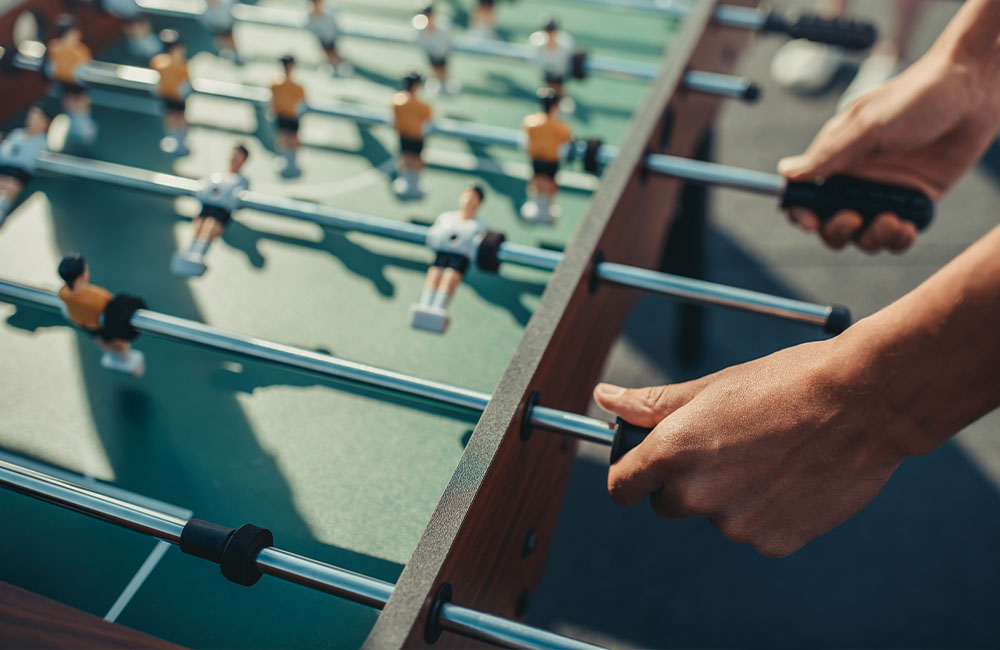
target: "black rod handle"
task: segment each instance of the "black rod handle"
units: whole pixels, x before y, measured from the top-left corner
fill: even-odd
[[[610,464],[614,464],[618,460],[626,453],[640,444],[649,434],[652,430],[652,428],[636,426],[627,422],[621,418],[617,418],[616,420],[613,440],[610,453]]]
[[[891,212],[915,224],[918,230],[923,230],[931,223],[934,213],[934,202],[922,191],[898,185],[882,183],[837,175],[820,183],[810,182],[789,182],[782,197],[781,208],[801,207],[810,209],[824,222],[841,210],[850,209],[858,211],[867,225],[880,213]]]
[[[764,32],[785,34],[795,39],[805,39],[815,42],[838,46],[850,50],[867,50],[877,41],[878,35],[876,27],[870,22],[839,18],[826,18],[813,14],[801,14],[793,21],[773,11],[768,14],[763,27]]]

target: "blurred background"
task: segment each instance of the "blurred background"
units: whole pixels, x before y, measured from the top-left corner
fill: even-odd
[[[703,520],[661,521],[645,504],[624,510],[614,505],[606,494],[607,449],[584,445],[570,486],[547,568],[527,618],[531,623],[615,647],[999,647],[1000,638],[1000,412],[979,421],[934,453],[905,462],[880,495],[859,515],[791,557],[779,560],[761,557],[750,547],[729,542]],[[858,320],[904,295],[998,223],[1000,198],[1000,148],[996,147],[940,204],[936,224],[903,256],[827,250],[814,238],[788,225],[772,200],[719,189],[711,193],[708,279],[762,291],[848,305]],[[705,315],[704,354],[692,365],[679,361],[676,305],[650,298],[641,301],[605,370],[605,380],[630,387],[685,381],[813,338],[808,329],[739,314],[714,311]],[[714,139],[716,161],[763,170],[773,169],[781,157],[801,152],[835,110],[838,98],[853,76],[857,65],[846,65],[828,91],[804,97],[782,89],[770,78],[769,67],[782,39],[757,38],[742,60],[741,72],[764,86],[763,98],[756,106],[727,102]],[[926,50],[958,8],[958,2],[928,1],[913,42],[915,56]],[[853,2],[852,14],[873,19],[887,34],[893,1]],[[776,8],[811,10],[812,2],[777,1]]]

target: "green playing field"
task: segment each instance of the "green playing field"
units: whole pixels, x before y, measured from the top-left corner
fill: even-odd
[[[0,350],[5,375],[0,393],[0,448],[193,511],[196,516],[229,525],[250,522],[273,529],[278,547],[392,581],[409,557],[462,453],[476,416],[148,337],[136,341],[147,357],[148,373],[141,381],[103,370],[97,345],[56,317],[3,304]],[[39,178],[0,232],[0,277],[56,289],[56,262],[68,250],[85,253],[97,284],[142,295],[154,310],[283,343],[483,391],[493,390],[544,288],[548,273],[505,266],[497,276],[471,270],[451,307],[452,327],[444,337],[409,329],[407,308],[418,299],[431,253],[422,247],[356,234],[345,235],[289,219],[242,210],[209,254],[209,273],[187,282],[168,274],[170,254],[187,241],[196,204],[66,178]],[[427,198],[400,204],[388,187],[397,142],[392,131],[309,114],[302,121],[301,179],[284,181],[275,172],[272,127],[247,104],[194,96],[189,102],[192,155],[175,163],[156,148],[163,131],[150,100],[104,92],[94,95],[101,137],[87,156],[197,178],[222,169],[234,142],[245,142],[252,153],[247,170],[254,191],[301,198],[370,214],[425,223],[454,206],[460,187],[475,179],[487,188],[482,218],[514,242],[563,248],[570,240],[595,182],[574,166],[563,172],[562,219],[556,227],[528,227],[516,215],[525,194],[526,161],[520,152],[437,139],[428,144]],[[376,611],[268,578],[249,590],[222,580],[217,567],[171,550],[149,557],[157,542],[19,496],[0,491],[6,527],[0,578],[103,617],[143,565],[152,569],[116,620],[152,634],[193,647],[357,647],[376,617]],[[342,99],[384,108],[405,71],[427,68],[422,55],[408,47],[344,38],[341,49],[359,73],[351,79],[331,79],[318,65],[323,54],[311,38],[288,28],[238,25],[235,38],[248,63],[238,68],[210,53],[210,37],[192,21],[155,19],[156,27],[176,27],[189,41],[192,76],[266,86],[277,72],[276,57],[294,52],[309,99]],[[603,56],[656,63],[673,29],[672,21],[556,3],[498,3],[502,37],[523,42],[548,7],[580,45]],[[457,97],[431,99],[436,115],[516,128],[532,106],[539,73],[528,65],[455,54],[451,66],[465,90]],[[575,133],[618,142],[644,92],[642,83],[596,77],[569,87],[579,106],[571,121]],[[338,2],[344,14],[382,23],[406,24],[413,6],[406,0]],[[439,3],[463,30],[471,1]],[[119,44],[97,55],[99,60],[136,64]]]

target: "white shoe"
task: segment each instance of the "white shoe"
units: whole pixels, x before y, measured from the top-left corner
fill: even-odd
[[[340,63],[333,67],[333,75],[339,77],[351,77],[354,73],[354,66],[350,62],[342,61]]]
[[[446,313],[442,310],[423,305],[415,304],[410,306],[410,324],[412,328],[443,334],[448,327],[450,320]]]
[[[171,261],[170,270],[172,274],[178,277],[199,277],[203,276],[208,267],[200,260],[190,257],[186,254],[175,252],[172,257]]]
[[[576,105],[575,100],[568,96],[564,96],[559,103],[559,110],[562,114],[567,115],[573,115],[576,111]]]
[[[301,169],[291,160],[286,158],[279,161],[279,173],[283,178],[288,179],[296,178],[301,176]]]
[[[392,188],[399,199],[406,200],[416,200],[423,197],[423,192],[418,182],[411,182],[407,174],[402,174],[392,181]]]
[[[778,50],[771,62],[771,76],[778,84],[792,91],[803,93],[814,93],[822,90],[832,83],[838,71],[845,61],[845,54],[838,48],[801,39],[789,41]]]
[[[125,357],[111,351],[107,351],[102,355],[101,364],[104,368],[132,375],[137,378],[141,378],[144,374],[145,370],[145,360],[144,355],[140,350],[130,349]]]
[[[526,223],[534,225],[554,225],[561,213],[559,206],[547,204],[546,202],[540,202],[535,199],[529,199],[526,203],[522,205],[520,212],[522,218]]]
[[[98,129],[96,121],[91,117],[87,115],[78,115],[74,116],[70,116],[70,123],[66,138],[87,145],[91,144],[96,140]]]
[[[897,57],[882,53],[875,53],[868,56],[860,65],[857,74],[841,96],[837,105],[838,112],[845,108],[864,93],[880,86],[900,72],[903,67]]]
[[[160,140],[160,149],[165,153],[175,158],[183,157],[190,154],[190,150],[188,149],[184,140],[172,135],[168,135]]]
[[[424,83],[423,85],[425,93],[429,96],[435,96],[442,92],[441,82],[435,77],[429,77]]]

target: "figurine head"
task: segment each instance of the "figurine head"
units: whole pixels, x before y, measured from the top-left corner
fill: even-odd
[[[320,10],[322,6],[322,1],[324,0],[310,0],[310,4],[313,10],[316,11]]]
[[[69,15],[63,15],[58,18],[56,29],[56,37],[73,42],[79,42],[82,37],[82,33],[78,25],[73,17]]]
[[[550,45],[554,44],[559,28],[555,19],[548,15],[543,15],[542,20],[542,31],[547,35],[547,43]]]
[[[83,256],[78,253],[70,253],[63,258],[58,267],[58,273],[70,290],[74,290],[79,286],[88,282],[90,277],[89,269]]]
[[[551,115],[558,110],[559,102],[559,97],[555,90],[549,87],[543,87],[538,90],[537,93],[538,100],[542,108],[545,113]]]
[[[428,1],[417,4],[417,13],[414,17],[412,23],[417,30],[422,30],[433,26],[434,13],[433,4]]]
[[[295,65],[295,58],[291,55],[286,55],[281,57],[280,61],[283,67],[286,77],[291,75]]]
[[[412,72],[405,76],[402,82],[404,90],[412,93],[419,89],[422,83],[422,78],[420,74],[416,72]]]
[[[471,214],[475,214],[485,198],[485,192],[481,185],[474,183],[470,183],[462,189],[459,199],[459,206],[462,211]]]
[[[178,32],[171,29],[164,29],[159,34],[160,41],[163,43],[165,52],[174,58],[183,59],[186,54],[186,47]]]
[[[231,153],[230,164],[230,171],[233,173],[238,173],[249,157],[249,150],[242,144],[237,144],[233,149]]]
[[[43,103],[38,103],[29,108],[25,120],[25,128],[30,134],[35,135],[47,132],[50,124],[55,114],[50,106]]]

